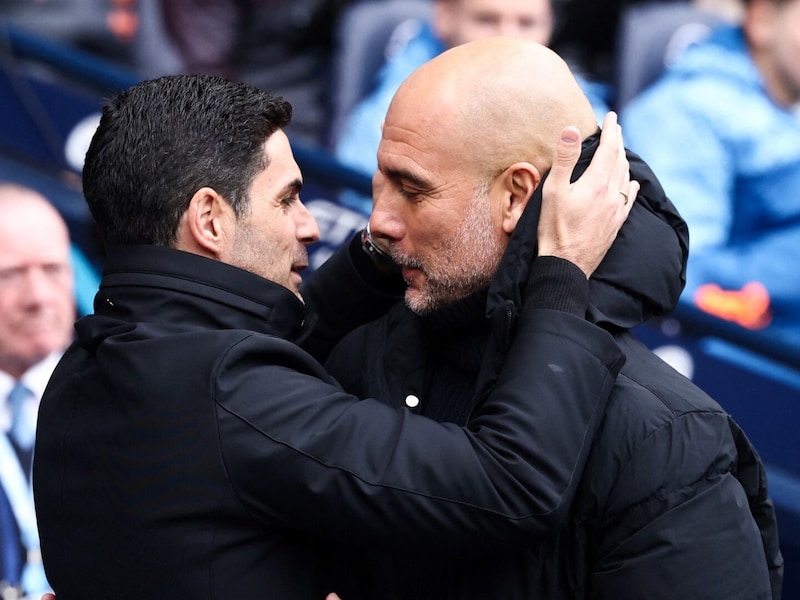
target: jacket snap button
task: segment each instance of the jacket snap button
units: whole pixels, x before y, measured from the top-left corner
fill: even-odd
[[[412,395],[408,395],[405,399],[405,404],[410,408],[414,408],[418,406],[420,401],[418,397],[416,395],[410,394]]]

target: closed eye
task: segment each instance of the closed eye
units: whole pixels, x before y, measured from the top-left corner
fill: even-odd
[[[402,197],[408,200],[419,200],[421,195],[421,191],[406,188],[401,186],[399,189],[399,192]]]

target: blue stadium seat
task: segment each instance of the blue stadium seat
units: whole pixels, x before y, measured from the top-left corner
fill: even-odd
[[[657,1],[631,5],[621,15],[617,40],[615,72],[615,108],[618,112],[636,95],[654,82],[671,62],[691,44],[708,36],[713,27],[724,22],[723,16],[700,9],[688,2]]]

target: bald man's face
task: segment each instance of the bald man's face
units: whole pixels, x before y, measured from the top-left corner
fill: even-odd
[[[37,204],[30,206],[21,200],[18,204],[9,205],[4,213],[6,217],[0,224],[0,369],[17,378],[52,352],[65,349],[71,339],[75,317],[74,288],[67,228],[50,209],[43,209]]]
[[[529,39],[544,45],[549,45],[554,25],[551,0],[442,0],[436,3],[433,23],[435,31],[448,47],[496,36],[505,36]]]
[[[493,199],[491,182],[481,181],[468,171],[458,155],[436,146],[436,137],[421,136],[408,128],[393,126],[388,120],[378,152],[379,166],[377,193],[370,223],[372,235],[388,244],[394,260],[403,267],[403,275],[407,283],[406,303],[415,313],[425,314],[459,300],[488,285],[496,270],[507,242],[502,230],[497,201]]]
[[[370,222],[372,236],[389,247],[395,260],[403,266],[408,288],[406,300],[412,309],[423,314],[466,296],[490,283],[518,220],[546,169],[552,164],[553,146],[561,129],[569,123],[590,131],[597,128],[593,111],[564,61],[540,44],[507,37],[496,37],[449,49],[413,72],[398,89],[387,111],[377,155],[379,175],[375,182],[377,193]],[[557,93],[544,90],[538,75],[544,73],[557,87]]]

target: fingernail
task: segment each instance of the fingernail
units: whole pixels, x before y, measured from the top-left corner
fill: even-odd
[[[562,132],[561,141],[566,144],[575,144],[578,140],[578,136],[577,132],[570,130],[566,130]]]

